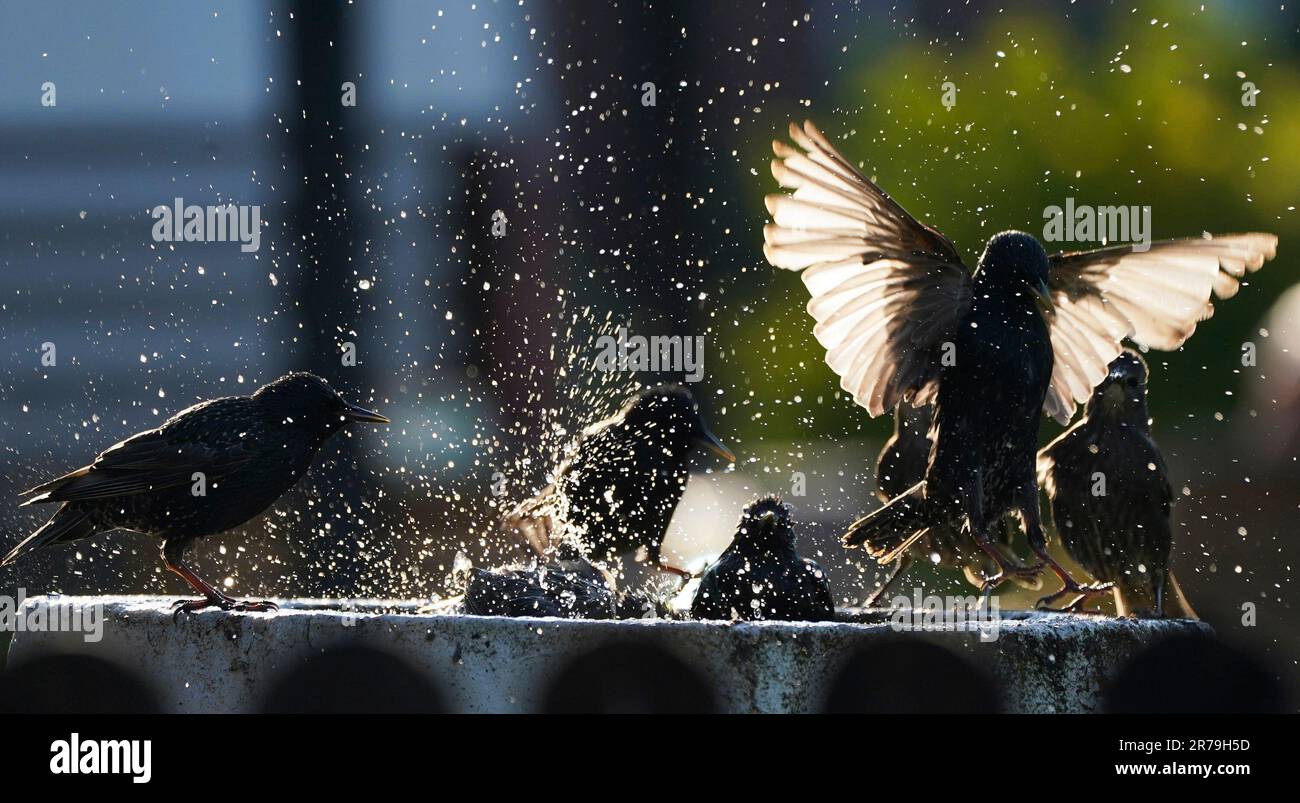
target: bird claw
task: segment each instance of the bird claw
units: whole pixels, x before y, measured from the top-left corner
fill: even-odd
[[[255,601],[247,600],[237,601],[228,610],[233,610],[239,612],[273,612],[279,609],[278,604],[268,600]]]
[[[1044,567],[1041,562],[1031,566],[1015,564],[1009,565],[1005,563],[1000,564],[998,571],[991,575],[982,573],[982,582],[980,586],[984,599],[988,598],[996,587],[1012,577],[1030,580],[1037,578]]]
[[[1114,587],[1113,582],[1086,584],[1066,583],[1061,590],[1050,595],[1040,598],[1035,605],[1036,609],[1055,610],[1062,612],[1075,613],[1079,612],[1082,605],[1093,596],[1109,591]],[[1059,609],[1054,609],[1050,607],[1054,602],[1069,594],[1077,595],[1071,602]]]
[[[249,612],[268,612],[278,610],[278,605],[268,600],[257,601],[245,600],[238,600],[227,597],[220,598],[207,598],[196,600],[179,600],[172,605],[173,619],[177,621],[182,613],[190,614],[209,607],[217,607],[224,611]]]
[[[983,581],[980,587],[981,591],[981,607],[987,608],[992,592],[1005,578],[1006,574],[1006,570],[1000,570],[991,576],[987,575],[983,575]]]
[[[684,569],[661,562],[656,567],[658,571],[676,576],[684,582],[688,582],[695,577],[695,574],[688,570]]]

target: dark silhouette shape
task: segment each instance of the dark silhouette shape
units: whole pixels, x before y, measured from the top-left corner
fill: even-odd
[[[694,714],[715,712],[716,703],[707,682],[695,671],[667,651],[654,646],[626,643],[606,644],[575,659],[562,670],[545,696],[544,712],[561,714]]]
[[[932,446],[930,435],[933,406],[902,403],[895,407],[895,429],[879,453],[876,471],[877,497],[885,503],[906,492],[924,479]],[[942,523],[930,527],[914,546],[897,557],[880,586],[866,601],[867,608],[877,605],[912,563],[912,555],[918,551],[927,556],[938,555],[940,565],[962,571],[970,583],[978,587],[983,585],[985,578],[993,575],[997,568],[972,541],[951,525]],[[1041,587],[1041,580],[1026,573],[1024,563],[1004,549],[1011,544],[1016,527],[1005,516],[993,530],[993,548],[1001,552],[1007,564],[1016,570],[1009,577],[1020,586],[1036,590]]]
[[[825,713],[854,714],[991,714],[1000,711],[1000,696],[995,683],[976,667],[951,651],[930,642],[911,638],[892,638],[865,648],[850,658],[831,684],[825,706]]]
[[[690,454],[695,445],[703,445],[731,462],[735,458],[708,429],[689,389],[678,384],[645,389],[631,398],[618,414],[587,427],[566,452],[567,456],[555,470],[553,483],[506,515],[502,527],[531,546],[540,555],[547,555],[559,543],[577,541],[586,555],[598,560],[646,547],[651,565],[688,577],[689,573],[661,563],[660,552],[664,535],[688,479]]]
[[[300,180],[286,185],[285,226],[269,228],[278,248],[296,268],[292,281],[282,282],[281,304],[296,311],[292,332],[282,332],[295,368],[332,377],[341,393],[351,396],[359,392],[379,361],[362,360],[346,371],[337,371],[343,341],[363,344],[376,325],[367,320],[367,306],[356,291],[358,264],[365,264],[363,226],[356,210],[368,204],[357,182],[344,177],[365,174],[366,107],[374,87],[358,69],[366,12],[347,0],[292,0],[287,4],[294,21],[283,30],[290,48],[285,59],[272,61],[278,107],[285,110],[279,146]],[[307,539],[300,544],[306,570],[294,578],[299,590],[309,596],[349,595],[366,569],[358,544],[364,534],[353,513],[367,500],[357,486],[336,473],[314,476],[311,489],[321,512],[330,518],[332,539]],[[366,463],[359,441],[346,438],[335,446],[339,466]],[[354,82],[359,98],[356,108],[341,104],[342,83]]]
[[[1039,482],[1047,493],[1055,527],[1068,554],[1096,579],[1111,583],[1118,615],[1196,617],[1170,569],[1172,491],[1164,458],[1151,435],[1146,396],[1147,366],[1137,353],[1127,350],[1111,363],[1109,373],[1096,388],[1081,419],[1041,451],[1038,460]],[[1082,595],[1064,606],[1073,611],[1087,599]],[[1042,601],[1048,605],[1065,593],[1061,592]]]
[[[1286,695],[1277,676],[1254,658],[1211,637],[1203,635],[1180,635],[1163,639],[1130,659],[1104,691],[1104,707],[1110,713],[1174,714],[1202,714],[1283,713],[1288,710]]]
[[[146,682],[135,674],[109,661],[86,655],[65,654],[42,656],[7,669],[0,676],[0,714],[154,714],[162,712],[156,695]]]
[[[1069,593],[1097,593],[1105,587],[1081,587],[1048,553],[1041,523],[1035,465],[1041,411],[1067,424],[1078,402],[1086,401],[1127,338],[1156,349],[1177,349],[1212,310],[1209,297],[1231,298],[1240,278],[1276,254],[1276,236],[1255,233],[1122,246],[1049,256],[1034,236],[1010,230],[991,237],[973,273],[966,267],[953,244],[935,229],[920,224],[839,153],[810,121],[788,132],[798,147],[774,141],[773,175],[793,195],[775,194],[765,200],[775,222],[765,228],[765,255],[773,266],[799,271],[812,296],[807,309],[818,322],[814,331],[847,392],[874,417],[902,403],[934,404],[934,443],[924,480],[851,526],[842,539],[847,547],[862,546],[883,565],[894,561],[936,524],[962,529],[999,569],[984,580],[986,594],[1007,575],[1034,575],[1049,566]],[[1020,516],[1039,567],[1013,567],[992,544],[991,528],[1013,511]]]
[[[795,536],[791,522],[789,507],[773,496],[754,501],[744,509],[732,542],[716,561],[705,569],[690,608],[691,617],[699,619],[780,620],[789,621],[826,621],[834,618],[834,601],[825,572],[813,561],[799,556],[795,548]]]
[[[604,571],[584,560],[555,560],[545,565],[487,570],[476,568],[470,570],[463,603],[465,613],[487,616],[581,618],[586,619],[610,619],[618,616],[619,600],[612,580]]]
[[[402,660],[382,651],[362,646],[342,646],[329,649],[283,675],[274,683],[263,704],[263,713],[288,714],[427,714],[445,713],[447,708],[442,696],[434,682]]]
[[[1,567],[32,551],[119,528],[161,537],[163,564],[205,596],[202,600],[178,603],[176,614],[213,605],[226,610],[274,610],[274,603],[237,601],[221,592],[181,563],[184,554],[196,539],[237,527],[265,510],[306,473],[320,446],[332,435],[353,423],[389,423],[383,415],[349,404],[322,379],[308,373],[291,373],[258,389],[252,396],[224,397],[196,404],[171,418],[160,427],[134,435],[102,452],[93,463],[26,492],[24,504],[62,502],[54,516],[0,560]]]

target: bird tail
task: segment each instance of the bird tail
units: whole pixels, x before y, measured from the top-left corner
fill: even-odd
[[[20,507],[55,501],[52,497],[55,492],[72,481],[85,475],[90,471],[89,467],[84,467],[27,490],[20,492],[20,496],[30,497],[19,503]]]
[[[1148,582],[1130,583],[1117,582],[1112,592],[1117,614],[1122,617],[1132,615],[1144,616],[1155,615],[1171,618],[1199,619],[1186,597],[1171,570],[1166,575],[1162,589],[1158,589]]]
[[[1163,606],[1163,614],[1168,617],[1192,619],[1199,619],[1171,570],[1168,575],[1168,579],[1164,593]]]
[[[47,522],[12,549],[0,561],[0,567],[11,564],[24,554],[51,544],[70,541],[91,536],[97,531],[97,527],[93,524],[88,513],[84,511],[71,509],[66,502]]]
[[[850,548],[861,546],[881,564],[891,563],[923,536],[929,527],[927,500],[925,494],[925,484],[923,480],[885,505],[852,524],[841,538],[843,545]]]

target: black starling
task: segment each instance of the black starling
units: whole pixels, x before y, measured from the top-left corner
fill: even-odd
[[[295,484],[308,469],[320,446],[332,435],[351,423],[389,423],[384,416],[347,403],[323,379],[307,373],[291,373],[244,397],[223,397],[191,406],[155,429],[134,435],[102,452],[92,464],[25,492],[23,505],[60,502],[56,515],[7,554],[0,563],[5,566],[29,551],[119,528],[161,537],[163,564],[203,595],[203,600],[177,603],[177,614],[213,605],[226,610],[274,610],[274,603],[237,601],[210,584],[181,563],[185,552],[197,538],[229,530],[258,515]]]
[[[902,402],[895,409],[895,430],[879,454],[876,471],[877,497],[886,503],[908,490],[924,478],[932,446],[930,434],[933,410],[930,405],[915,406]],[[983,586],[984,578],[995,572],[996,568],[970,539],[962,537],[959,531],[945,524],[931,526],[913,548],[901,554],[894,562],[882,584],[866,601],[866,607],[875,606],[886,595],[893,584],[909,567],[916,551],[929,556],[943,566],[961,570],[972,585]],[[1011,543],[1014,532],[1008,517],[994,528],[994,548],[1002,552],[1007,564],[1021,571],[1023,564],[1004,550]],[[1010,575],[1019,585],[1036,590],[1041,587],[1041,582],[1019,571]]]
[[[617,618],[619,601],[612,578],[599,568],[583,559],[553,561],[544,565],[487,570],[471,568],[464,597],[464,612],[473,615],[599,619]]]
[[[567,451],[568,456],[555,469],[552,483],[503,518],[504,529],[523,538],[539,555],[546,555],[556,542],[576,540],[588,558],[603,559],[646,547],[651,566],[689,577],[689,573],[663,564],[660,555],[663,537],[688,480],[690,455],[693,445],[702,444],[730,462],[735,458],[709,431],[689,390],[681,385],[652,387],[633,396],[616,415],[587,427]]]
[[[799,271],[812,296],[807,309],[817,321],[814,331],[844,389],[873,417],[904,403],[935,404],[934,446],[924,480],[852,526],[843,538],[846,547],[862,546],[881,563],[894,562],[934,524],[962,528],[999,568],[985,582],[986,593],[1006,575],[1033,572],[1012,567],[993,545],[989,529],[1013,510],[1021,519],[1030,547],[1072,593],[1089,593],[1049,556],[1040,517],[1035,467],[1040,410],[1067,424],[1078,402],[1086,401],[1127,338],[1152,348],[1176,349],[1212,311],[1211,292],[1224,299],[1234,294],[1240,278],[1276,253],[1275,235],[1245,234],[1119,246],[1049,257],[1034,236],[1007,231],[992,237],[972,274],[950,241],[934,229],[919,223],[848,161],[809,122],[789,129],[798,148],[774,141],[773,174],[781,185],[796,191],[766,198],[774,223],[765,227],[765,255],[774,266]]]
[[[1067,553],[1096,579],[1114,584],[1112,591],[1118,614],[1195,617],[1169,567],[1172,538],[1170,512],[1173,496],[1164,459],[1151,434],[1146,399],[1147,366],[1137,353],[1127,350],[1112,362],[1109,371],[1087,403],[1082,419],[1038,453],[1039,480],[1048,495],[1053,520]],[[1075,609],[1086,599],[1082,597],[1065,606],[1067,611]]]
[[[696,619],[779,620],[784,621],[822,621],[834,619],[834,604],[826,575],[816,563],[797,554],[789,507],[776,498],[766,497],[751,503],[743,512],[733,541],[717,560],[705,570],[691,604],[690,613]]]

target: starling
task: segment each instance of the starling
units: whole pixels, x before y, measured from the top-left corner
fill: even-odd
[[[1195,617],[1169,567],[1172,538],[1170,513],[1173,497],[1164,459],[1151,434],[1146,399],[1147,366],[1138,354],[1128,349],[1110,364],[1109,372],[1088,401],[1082,418],[1038,453],[1039,480],[1048,495],[1054,525],[1068,554],[1096,579],[1114,584],[1112,592],[1118,614]],[[1065,607],[1074,610],[1087,598],[1079,597]]]
[[[1226,299],[1236,293],[1239,279],[1275,255],[1277,237],[1260,233],[1165,241],[1049,256],[1033,236],[1012,230],[992,236],[972,273],[947,237],[917,221],[836,150],[810,122],[789,128],[797,147],[774,141],[773,175],[794,194],[773,194],[765,200],[775,222],[765,227],[765,256],[774,266],[799,272],[812,297],[807,308],[818,324],[813,329],[844,389],[873,417],[904,403],[934,405],[933,448],[923,480],[850,527],[842,539],[847,547],[862,546],[882,564],[893,562],[935,525],[948,525],[972,540],[998,568],[984,580],[986,595],[1004,576],[1035,574],[1048,565],[1069,593],[1099,592],[1103,587],[1082,588],[1048,553],[1041,523],[1035,466],[1040,410],[1068,425],[1078,402],[1086,401],[1127,338],[1150,348],[1176,349],[1212,311],[1210,294]],[[1011,565],[992,544],[990,529],[1011,512],[1018,516],[1040,564],[1022,569]]]
[[[789,507],[772,496],[752,502],[743,512],[732,542],[719,558],[704,571],[690,608],[691,617],[699,619],[781,620],[786,621],[822,621],[834,619],[833,599],[825,573],[816,563],[797,554]]]
[[[687,577],[690,573],[662,563],[660,554],[664,535],[687,482],[692,446],[703,445],[730,462],[736,459],[706,427],[692,394],[685,386],[669,385],[646,389],[632,397],[616,415],[587,427],[566,452],[569,456],[556,467],[551,484],[504,516],[503,528],[527,542],[539,556],[546,556],[556,543],[577,541],[586,557],[601,560],[645,547],[651,566]]]
[[[176,615],[214,605],[224,610],[259,611],[275,609],[274,603],[234,600],[184,566],[183,555],[196,539],[237,527],[267,509],[307,471],[320,446],[332,435],[352,423],[389,423],[383,415],[349,404],[321,378],[307,373],[291,373],[258,389],[253,395],[208,400],[182,411],[157,428],[136,434],[101,453],[91,464],[25,492],[22,505],[61,502],[53,517],[0,560],[3,566],[36,549],[121,528],[162,538],[163,564],[205,597],[201,600],[177,603]]]
[[[599,568],[583,559],[554,560],[544,565],[487,570],[471,568],[464,598],[464,612],[468,614],[519,617],[541,617],[599,619],[617,618],[619,603],[612,578]]]
[[[876,467],[877,497],[885,503],[905,492],[923,479],[928,465],[932,442],[929,434],[933,411],[930,405],[916,406],[904,402],[895,407],[895,430],[881,450]],[[962,538],[957,530],[945,524],[939,524],[929,528],[913,548],[899,555],[880,586],[867,600],[866,607],[876,606],[911,564],[913,554],[919,550],[946,567],[961,570],[972,585],[982,586],[984,578],[996,569],[969,539]],[[1025,568],[1018,559],[1007,554],[1003,548],[1010,545],[1013,535],[1010,519],[1004,518],[994,532],[994,548],[1002,551],[1007,564],[1019,570]],[[1016,572],[1010,577],[1025,588],[1038,589],[1042,585],[1036,578],[1028,578],[1024,572]]]

